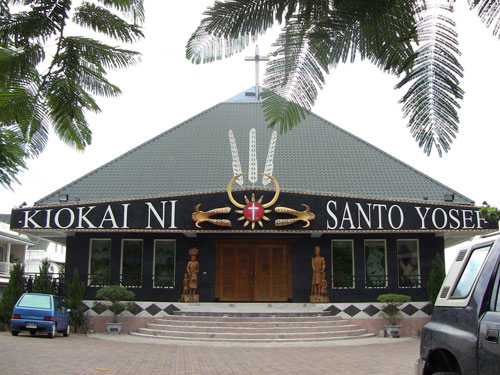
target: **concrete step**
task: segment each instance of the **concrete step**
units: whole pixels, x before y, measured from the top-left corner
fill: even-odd
[[[198,315],[168,315],[158,319],[173,321],[171,320],[190,321],[221,321],[221,320],[229,322],[247,322],[260,321],[264,322],[269,321],[296,322],[332,321],[342,320],[342,318],[329,315],[325,316],[284,316],[277,314],[270,316],[246,316],[224,315],[210,316]]]
[[[212,316],[216,317],[218,316],[241,317],[273,317],[277,316],[284,317],[308,317],[327,316],[331,316],[331,312],[327,311],[303,312],[291,312],[281,311],[277,311],[257,312],[237,312],[223,311],[213,312],[191,311],[188,312],[184,311],[175,311],[171,314],[175,316],[181,315],[184,316]]]
[[[136,332],[132,332],[129,334],[136,336],[150,338],[155,338],[171,340],[215,342],[253,343],[268,342],[278,343],[283,342],[324,342],[340,340],[369,338],[375,335],[370,333],[361,334],[358,336],[341,336],[321,338],[315,337],[287,338],[248,338],[244,340],[240,338],[231,338],[227,337],[223,338],[206,338],[202,337],[194,339],[189,337],[180,337],[165,335],[153,335]]]
[[[186,332],[223,333],[266,333],[270,332],[279,333],[304,333],[331,332],[352,330],[358,328],[358,326],[352,324],[336,325],[324,325],[288,327],[284,326],[248,326],[201,326],[197,325],[181,326],[149,323],[146,328],[158,332],[177,331]]]
[[[254,340],[256,339],[267,340],[282,339],[282,340],[325,338],[343,337],[350,336],[350,337],[363,335],[367,333],[365,329],[351,329],[343,331],[325,332],[306,332],[284,333],[271,332],[251,333],[229,332],[196,332],[174,331],[170,331],[154,330],[146,328],[140,328],[137,332],[145,335],[156,336],[161,336],[189,338],[197,340],[200,339],[236,339],[240,341]]]
[[[212,314],[204,315],[187,312],[174,315],[169,315],[161,318],[132,334],[143,337],[151,337],[175,340],[240,342],[268,342],[277,341],[281,342],[296,341],[319,341],[370,337],[374,335],[344,319],[337,317],[320,314],[306,315],[274,314],[270,316],[248,316],[244,314]]]
[[[172,326],[186,326],[209,327],[254,327],[259,328],[290,327],[308,327],[323,326],[327,325],[332,326],[344,325],[349,324],[349,321],[344,319],[335,318],[328,320],[289,321],[278,319],[266,319],[238,321],[223,319],[205,321],[201,319],[197,320],[185,320],[162,318],[157,320],[154,324]]]

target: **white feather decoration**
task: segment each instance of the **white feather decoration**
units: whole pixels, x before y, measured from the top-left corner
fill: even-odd
[[[257,183],[258,177],[258,170],[256,150],[256,129],[254,128],[249,131],[249,169],[248,173],[249,175],[248,180],[253,184]]]
[[[231,149],[232,156],[232,160],[233,176],[235,176],[242,173],[242,169],[238,151],[235,138],[233,133],[232,130],[229,130],[229,138]],[[240,176],[240,177],[236,179],[236,184],[237,183],[241,186],[243,186],[244,181],[242,176]]]
[[[277,139],[277,131],[275,130],[272,134],[269,146],[266,162],[264,172],[264,174],[270,175],[272,175],[273,171],[274,164],[273,163],[275,150]],[[262,183],[265,186],[271,182],[271,179],[265,175],[263,177]]]

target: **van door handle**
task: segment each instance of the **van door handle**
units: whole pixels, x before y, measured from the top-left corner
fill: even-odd
[[[497,330],[488,329],[486,335],[486,341],[489,342],[494,343],[498,343],[499,333],[499,331]]]

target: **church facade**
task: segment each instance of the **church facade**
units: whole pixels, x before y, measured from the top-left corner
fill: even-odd
[[[69,277],[76,268],[88,284],[86,299],[94,299],[98,287],[118,283],[134,290],[137,301],[176,302],[184,299],[194,284],[200,302],[306,302],[355,303],[374,302],[380,293],[397,293],[410,295],[413,301],[428,301],[426,286],[435,254],[443,254],[445,246],[479,233],[498,229],[497,225],[482,218],[471,200],[314,114],[308,115],[301,125],[281,136],[267,126],[260,103],[244,92],[199,114],[38,201],[33,207],[12,210],[11,226],[16,230],[64,242],[67,246],[66,269]],[[316,246],[324,262],[323,270],[313,272]],[[193,255],[199,265],[193,277],[188,265]],[[321,295],[323,299],[312,300],[312,295]]]

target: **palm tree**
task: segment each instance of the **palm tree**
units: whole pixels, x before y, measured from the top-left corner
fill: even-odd
[[[452,15],[454,1],[396,0],[231,0],[217,2],[206,10],[204,18],[187,43],[185,56],[194,63],[211,62],[240,52],[248,45],[251,38],[255,40],[275,24],[281,25],[281,32],[274,45],[273,59],[267,66],[262,106],[271,128],[279,124],[281,134],[301,122],[313,105],[329,71],[340,63],[353,62],[357,59],[367,59],[382,70],[402,78],[395,88],[405,87],[407,91],[401,99],[403,114],[412,135],[428,156],[434,148],[441,155],[449,150],[458,130],[459,119],[457,111],[464,93],[459,84],[464,71],[458,60],[460,53]],[[489,26],[495,24],[493,35],[500,35],[500,0],[469,0],[470,7],[477,10],[480,18]]]
[[[74,30],[78,26],[123,43],[132,43],[144,37],[140,26],[144,20],[143,0],[81,0],[76,5],[70,0],[0,0],[0,141],[0,184],[9,187],[16,179],[16,174],[25,167],[25,158],[39,155],[47,143],[50,126],[60,139],[80,150],[91,144],[91,130],[86,120],[86,111],[100,112],[100,108],[94,98],[95,95],[110,97],[120,95],[120,88],[106,79],[107,70],[127,67],[138,63],[139,52],[108,45],[95,39],[72,35],[69,29]]]

